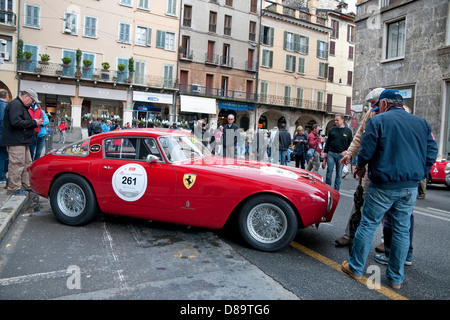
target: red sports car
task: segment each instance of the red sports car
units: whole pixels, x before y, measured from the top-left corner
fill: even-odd
[[[432,167],[429,173],[428,178],[428,183],[445,183],[447,187],[450,187],[450,163],[448,160],[442,159],[438,159]]]
[[[275,251],[285,248],[294,238],[299,228],[331,221],[339,199],[339,193],[324,183],[320,176],[304,170],[261,162],[213,156],[194,135],[180,130],[150,129],[127,129],[98,134],[56,150],[35,161],[29,168],[32,189],[41,196],[49,198],[52,210],[59,221],[69,225],[83,225],[93,220],[99,210],[105,213],[135,217],[215,229],[222,228],[231,216],[237,216],[238,229],[246,242],[253,248],[265,251]]]

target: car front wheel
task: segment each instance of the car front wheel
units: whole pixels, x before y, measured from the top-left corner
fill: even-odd
[[[59,221],[65,224],[75,226],[87,224],[95,218],[97,210],[97,204],[95,195],[90,184],[83,178],[74,174],[65,174],[57,179],[54,183],[50,191],[50,202],[52,210]]]
[[[248,244],[254,248],[259,250],[272,252],[283,249],[289,245],[294,239],[298,229],[298,221],[295,213],[291,206],[284,200],[276,196],[270,195],[258,196],[249,200],[243,207],[238,218],[238,224],[241,235]]]

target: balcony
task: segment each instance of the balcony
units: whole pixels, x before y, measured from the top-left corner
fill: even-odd
[[[218,65],[219,63],[220,56],[216,54],[206,53],[205,56],[205,64],[207,64]]]
[[[7,10],[0,10],[0,28],[5,26],[5,24],[7,28],[14,29],[16,28],[16,15],[14,12]]]
[[[174,88],[174,82],[159,76],[149,75],[131,74],[127,71],[113,70],[107,70],[100,68],[94,68],[78,67],[71,65],[66,66],[61,64],[53,63],[44,63],[39,61],[23,59],[19,61],[17,73],[36,75],[39,77],[44,76],[55,77],[59,80],[64,79],[69,79],[88,80],[96,82],[101,82],[117,84],[129,84],[140,85],[149,87],[168,88]]]
[[[191,61],[193,60],[193,50],[189,50],[185,48],[180,48],[180,60]]]
[[[193,94],[202,96],[206,96],[219,98],[241,100],[245,100],[256,101],[257,95],[254,93],[245,92],[233,90],[229,90],[218,88],[207,87],[193,84],[190,85],[186,84],[179,84],[179,92],[182,93]]]
[[[220,57],[221,65],[222,67],[226,67],[231,68],[234,66],[234,58],[233,58],[229,56],[222,56]]]
[[[265,94],[258,94],[258,103],[277,106],[282,107],[286,107],[302,109],[320,111],[325,111],[325,104],[322,102],[313,101],[288,97]]]

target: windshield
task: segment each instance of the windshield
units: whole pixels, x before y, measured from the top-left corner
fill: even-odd
[[[203,145],[201,141],[194,136],[168,136],[164,137],[160,137],[158,140],[165,155],[169,162],[173,162],[189,160],[203,158],[203,157],[211,155],[208,149]]]

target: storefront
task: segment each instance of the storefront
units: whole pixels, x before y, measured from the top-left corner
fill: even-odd
[[[178,122],[184,123],[185,122],[189,122],[193,120],[198,120],[202,119],[206,121],[212,128],[215,128],[217,124],[215,115],[217,114],[216,99],[212,98],[197,97],[197,96],[180,95],[180,110],[178,116]]]
[[[124,107],[125,107],[127,99],[127,92],[124,90],[117,90],[94,87],[89,87],[79,86],[79,96],[84,99],[82,101],[81,115],[84,119],[88,117],[103,119],[111,119],[117,121],[118,125],[123,125],[122,123]],[[86,122],[85,120],[82,124]]]
[[[155,124],[159,125],[163,121],[168,121],[169,116],[168,116],[171,112],[170,108],[173,108],[173,95],[149,92],[133,91],[133,106],[132,119],[133,125],[141,127],[147,127],[152,126]]]
[[[228,101],[219,101],[218,105],[219,109],[218,124],[221,125],[225,125],[227,122],[227,116],[232,113],[235,117],[235,123],[241,128],[245,131],[249,129],[254,129],[254,121],[255,105],[242,102]]]

